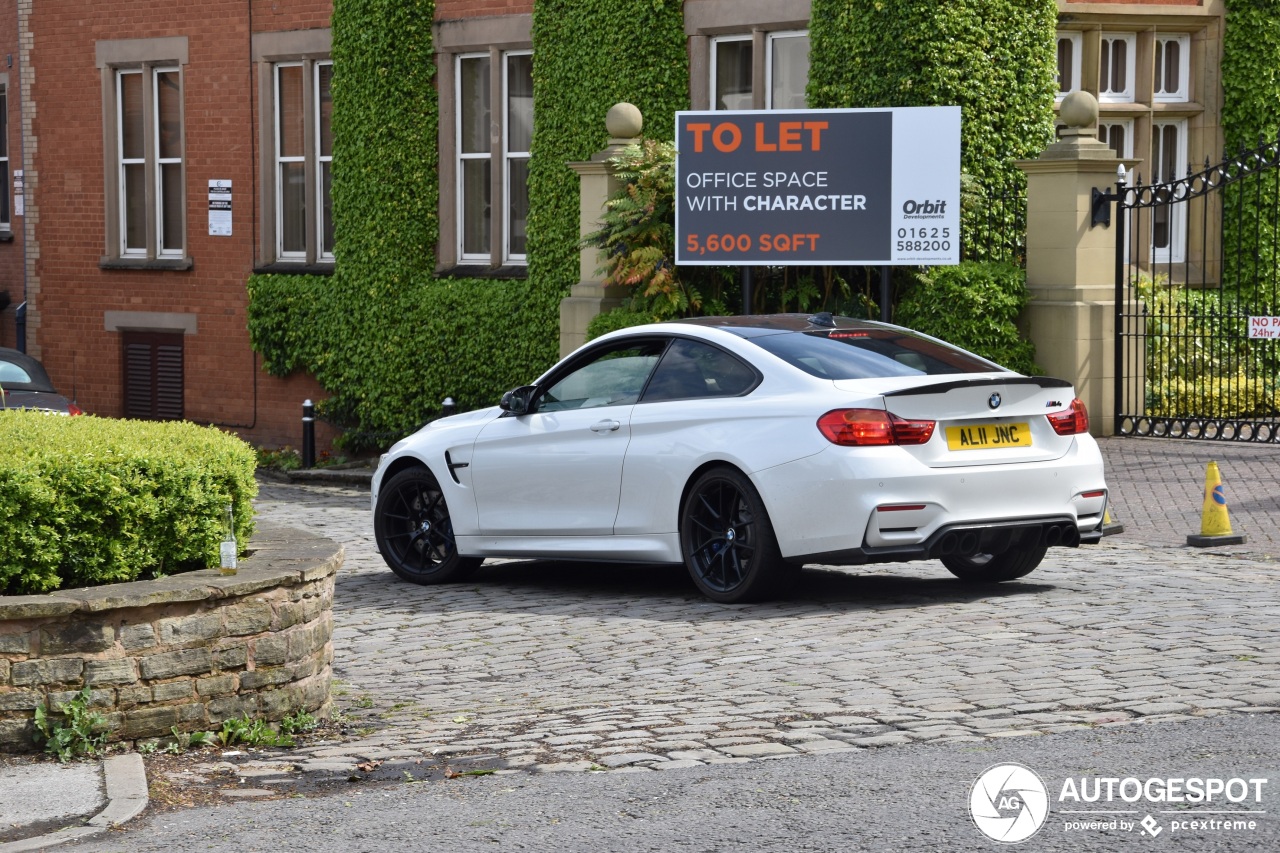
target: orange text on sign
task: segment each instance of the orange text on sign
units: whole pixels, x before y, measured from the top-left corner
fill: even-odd
[[[754,150],[758,152],[789,152],[820,151],[822,132],[829,128],[829,123],[825,121],[778,122],[775,135],[767,122],[756,122],[754,128]],[[716,124],[691,122],[685,127],[693,137],[693,149],[696,154],[705,151],[707,138],[716,150],[725,153],[736,151],[743,143],[742,129],[734,122],[723,122]]]
[[[756,246],[763,252],[816,251],[816,244],[820,238],[821,234],[762,234],[756,239],[747,234],[711,234],[704,238],[696,234],[687,234],[685,250],[690,254],[702,255],[707,253],[730,252],[747,252]]]

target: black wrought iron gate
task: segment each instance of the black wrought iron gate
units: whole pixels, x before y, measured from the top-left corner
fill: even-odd
[[[1140,176],[1133,186],[1118,182],[1116,196],[1115,414],[1118,435],[1280,443],[1280,142],[1271,142],[1179,179],[1143,186]],[[1169,164],[1156,163],[1157,173],[1170,174]]]

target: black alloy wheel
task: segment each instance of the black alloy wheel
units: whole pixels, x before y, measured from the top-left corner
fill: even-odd
[[[482,559],[462,557],[458,554],[447,503],[437,481],[426,468],[412,468],[399,473],[383,484],[379,494],[374,517],[374,529],[377,545],[384,559],[393,572],[403,579],[420,584],[446,583],[464,578],[480,567]]]
[[[706,596],[718,602],[733,603],[759,600],[779,592],[787,580],[793,578],[799,567],[788,566],[782,559],[769,517],[757,492],[748,479],[735,469],[725,467],[708,470],[697,479],[688,492],[681,512],[680,529],[682,553],[693,581]]]

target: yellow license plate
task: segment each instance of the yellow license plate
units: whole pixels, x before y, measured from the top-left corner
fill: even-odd
[[[956,451],[963,450],[1015,448],[1032,446],[1032,439],[1028,422],[1001,424],[976,424],[965,426],[946,428],[947,443],[950,450]]]

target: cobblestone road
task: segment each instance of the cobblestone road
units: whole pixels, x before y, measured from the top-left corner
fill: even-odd
[[[1251,545],[1217,552],[1176,547],[1189,531],[1168,531],[1190,515],[1197,524],[1203,448],[1179,449],[1182,486],[1163,485],[1181,504],[1153,510],[1140,473],[1169,469],[1170,462],[1135,457],[1116,492],[1128,531],[1092,548],[1051,550],[1041,568],[1022,582],[979,589],[958,583],[937,563],[807,570],[791,600],[766,605],[725,606],[700,597],[681,569],[513,562],[486,565],[469,583],[422,588],[395,579],[377,555],[370,531],[367,490],[354,487],[264,483],[257,505],[262,518],[319,531],[347,547],[335,594],[335,704],[361,733],[353,740],[292,756],[295,769],[344,774],[359,760],[407,761],[433,755],[457,764],[541,770],[603,768],[666,769],[794,754],[863,749],[919,741],[1016,737],[1081,727],[1280,708],[1280,566],[1274,562],[1276,477],[1245,488]],[[1278,453],[1264,448],[1255,458],[1273,467]],[[1238,465],[1247,469],[1256,448],[1244,448]]]

